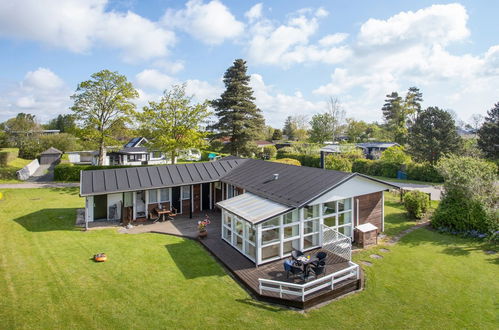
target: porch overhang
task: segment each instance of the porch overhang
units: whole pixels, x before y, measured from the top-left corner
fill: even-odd
[[[257,224],[271,218],[289,211],[293,209],[293,207],[288,206],[278,203],[269,200],[250,193],[245,193],[238,196],[217,203],[218,206],[227,211],[232,213],[245,220],[253,224]]]

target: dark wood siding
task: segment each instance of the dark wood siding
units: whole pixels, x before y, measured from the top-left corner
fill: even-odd
[[[379,232],[383,231],[382,230],[382,197],[383,191],[374,193],[363,195],[355,197],[354,212],[355,210],[355,219],[357,219],[357,202],[358,204],[358,222],[356,225],[367,223],[371,223],[377,227]]]
[[[201,203],[201,189],[200,184],[195,184],[197,185],[193,185],[193,196],[194,208],[194,212],[200,212],[201,208],[200,209]]]

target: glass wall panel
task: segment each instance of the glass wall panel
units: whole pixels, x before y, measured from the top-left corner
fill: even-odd
[[[320,205],[312,205],[314,206],[309,206],[304,208],[305,213],[304,215],[306,219],[310,218],[314,218],[319,217],[319,215]]]
[[[347,212],[338,215],[338,226],[344,225],[346,224],[350,224],[351,222],[351,212]]]
[[[256,258],[256,247],[254,245],[250,244],[246,244],[244,253],[254,259]]]
[[[323,215],[327,215],[336,213],[336,202],[328,202],[323,204]]]
[[[255,243],[255,229],[251,224],[247,223],[246,223],[245,227],[246,229],[245,238],[249,241]]]
[[[235,235],[235,244],[238,249],[243,250],[243,238],[238,235]]]
[[[317,246],[319,245],[319,234],[312,234],[314,235],[305,236],[304,239],[304,249],[305,249]]]
[[[297,222],[299,219],[299,213],[298,209],[296,209],[292,211],[284,214],[283,217],[283,223],[285,224],[289,224],[295,222]]]
[[[338,212],[346,211],[351,209],[351,200],[349,197],[348,199],[340,200],[338,202]]]
[[[265,247],[262,248],[262,260],[271,259],[269,258],[279,257],[280,243],[276,244]]]
[[[224,222],[224,224],[230,227],[231,227],[231,223],[233,218],[231,214],[227,213],[225,213]]]
[[[280,228],[278,227],[276,228],[271,229],[263,231],[262,232],[262,244],[265,244],[273,242],[278,242],[280,239]]]
[[[223,232],[223,238],[227,240],[229,242],[231,242],[232,236],[232,231],[226,227],[224,225],[223,229],[222,234]]]
[[[299,235],[299,224],[295,225],[289,226],[288,227],[284,227],[284,236],[285,240],[287,238],[295,237]]]
[[[339,232],[345,235],[350,237],[351,235],[351,226],[347,225],[348,226],[340,227],[338,228],[338,232]]]
[[[307,234],[320,231],[319,230],[319,223],[320,225],[319,219],[314,219],[316,220],[312,220],[304,222],[304,234]]]
[[[235,219],[235,230],[237,234],[242,236],[243,234],[243,221],[238,219]]]
[[[336,225],[336,217],[335,215],[330,217],[324,218],[324,224],[327,226],[331,227],[335,227]]]
[[[283,254],[287,254],[290,253],[294,250],[299,250],[300,248],[300,238],[288,241],[287,241],[283,243]]]
[[[262,223],[262,228],[267,228],[277,226],[281,225],[280,224],[280,218],[279,216],[268,220]]]

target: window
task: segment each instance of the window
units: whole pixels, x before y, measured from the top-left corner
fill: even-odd
[[[133,205],[133,192],[125,192],[124,195],[124,207],[132,207]]]
[[[319,245],[319,233],[307,236],[304,237],[304,249],[306,249],[314,247]]]
[[[245,234],[245,238],[250,242],[255,243],[255,231],[254,226],[246,222],[245,225],[246,232]]]
[[[242,220],[236,219],[235,224],[235,231],[237,234],[242,236],[243,234],[243,225],[244,227]]]
[[[223,238],[229,242],[231,242],[232,236],[232,231],[226,227],[224,225],[223,230]]]
[[[181,187],[182,193],[182,198],[183,200],[187,200],[190,199],[190,186],[183,186]]]
[[[284,239],[295,237],[299,236],[299,224],[295,225],[284,227]]]
[[[305,217],[306,219],[310,218],[314,218],[319,217],[319,213],[320,207],[319,205],[314,205],[312,206],[307,206],[305,209]]]
[[[327,215],[336,213],[336,202],[328,202],[323,204],[323,215]]]
[[[348,199],[340,200],[338,202],[338,212],[346,211],[351,209],[351,200],[349,197]]]
[[[231,227],[232,217],[232,215],[227,213],[226,214],[224,218],[224,225],[229,226],[227,227]]]
[[[262,225],[262,228],[268,228],[278,226],[280,225],[280,217],[274,217],[269,220],[265,221]]]
[[[338,228],[338,232],[339,232],[347,236],[351,236],[351,226],[347,226],[349,225],[341,227]]]
[[[285,224],[289,224],[295,222],[297,222],[299,219],[299,211],[300,210],[296,209],[292,211],[284,214],[283,217],[283,223]]]
[[[256,257],[256,247],[254,245],[250,244],[246,244],[244,253],[254,260]]]
[[[170,200],[169,195],[169,188],[162,188],[164,189],[160,189],[160,201],[163,202],[168,202]]]
[[[278,228],[269,229],[264,231],[262,231],[262,244],[266,244],[274,242],[279,242],[280,240],[280,227],[276,227]]]
[[[292,252],[294,250],[299,250],[300,248],[300,239],[298,238],[299,239],[290,240],[283,243],[283,254],[287,254]]]
[[[351,212],[347,212],[338,215],[338,226],[346,225],[351,223]]]
[[[158,198],[157,193],[158,195],[158,190],[156,189],[152,189],[154,190],[149,190],[149,204],[157,203],[158,202]]]
[[[262,253],[262,259],[263,261],[277,257],[279,257],[280,249],[280,243],[264,247],[261,249]]]
[[[314,219],[316,220],[312,220],[304,222],[304,232],[305,236],[307,234],[314,233],[319,231],[319,223],[320,225],[319,219]]]
[[[325,218],[324,219],[324,225],[331,227],[335,227],[336,225],[336,217],[334,214],[333,216]]]

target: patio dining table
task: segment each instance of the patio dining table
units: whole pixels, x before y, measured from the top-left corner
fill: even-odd
[[[165,221],[165,214],[168,218],[172,212],[171,211],[167,209],[163,209],[155,208],[155,210],[160,218],[157,219],[162,218],[163,221]]]
[[[313,257],[303,255],[296,258],[296,260],[302,263],[303,267],[304,280],[306,280],[308,278],[309,270],[309,266],[314,263],[319,261],[320,260],[316,257],[315,256]]]

